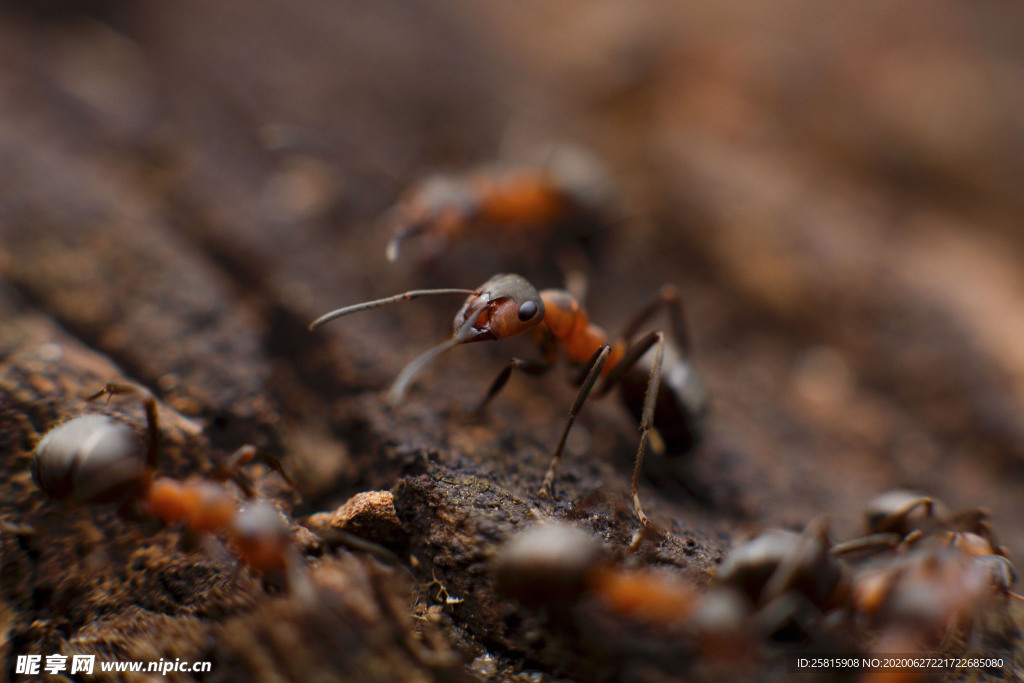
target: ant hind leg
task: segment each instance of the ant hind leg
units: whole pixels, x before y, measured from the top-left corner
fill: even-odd
[[[642,508],[639,497],[638,484],[646,446],[653,428],[653,419],[661,378],[661,369],[664,351],[664,334],[659,331],[654,333],[655,353],[650,372],[644,403],[640,429],[641,435],[635,459],[631,487],[631,491],[636,514],[640,521],[643,528],[647,528],[650,523]]]
[[[690,336],[682,300],[676,288],[671,285],[665,285],[659,290],[658,294],[640,309],[623,328],[619,338],[629,341],[637,332],[640,327],[662,309],[667,309],[669,317],[669,326],[674,342],[678,345],[684,356],[689,356],[691,347]]]
[[[651,523],[643,511],[639,500],[638,483],[647,444],[654,430],[653,419],[661,382],[665,337],[663,332],[659,330],[649,334],[629,348],[615,368],[606,376],[598,395],[606,393],[617,384],[626,373],[653,347],[655,351],[649,374],[640,423],[640,440],[634,460],[634,469],[631,486],[631,490],[635,511],[645,530]]]

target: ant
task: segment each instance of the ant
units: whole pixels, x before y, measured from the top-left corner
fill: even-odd
[[[949,538],[961,545],[969,544],[976,548],[975,555],[990,554],[1006,555],[1006,549],[998,545],[988,520],[990,513],[982,508],[969,509],[956,513],[950,513],[946,505],[934,498],[915,491],[904,489],[895,489],[880,494],[867,503],[865,510],[865,524],[868,536],[837,545],[833,552],[841,554],[867,549],[888,547],[904,550],[928,537],[939,535]]]
[[[501,547],[494,558],[495,587],[499,593],[529,606],[553,609],[572,605],[587,596],[598,597],[608,610],[621,616],[632,616],[641,621],[664,624],[685,621],[698,610],[702,597],[695,584],[671,573],[618,567],[612,561],[600,540],[588,532],[560,522],[545,522],[519,532]]]
[[[388,404],[397,405],[417,373],[438,355],[460,344],[505,339],[530,331],[541,352],[542,360],[513,358],[494,380],[477,410],[482,413],[516,370],[535,377],[548,373],[563,353],[570,366],[582,368],[578,381],[580,387],[541,487],[541,494],[550,496],[556,468],[574,420],[599,379],[603,381],[596,395],[602,396],[618,385],[623,388],[623,398],[640,425],[640,439],[635,457],[631,488],[635,511],[644,529],[650,525],[639,500],[638,481],[647,443],[655,429],[655,416],[659,417],[657,447],[667,446],[677,453],[689,452],[702,438],[708,410],[708,397],[703,385],[687,359],[690,346],[680,298],[673,287],[664,286],[655,298],[636,313],[617,340],[609,341],[609,335],[591,322],[579,302],[568,291],[557,289],[538,291],[523,276],[500,273],[476,289],[439,289],[417,290],[337,309],[318,318],[310,326],[311,330],[337,318],[360,311],[427,295],[469,294],[454,320],[454,335],[415,358],[401,371],[389,390]],[[639,327],[663,307],[668,310],[671,331],[679,350],[669,364],[665,364],[665,334],[660,329],[632,342]],[[653,347],[654,351],[644,382],[646,389],[641,396],[626,390],[636,383],[629,373],[640,368],[639,362]]]
[[[751,610],[751,617],[759,632],[777,641],[808,638],[817,639],[827,614],[842,605],[848,592],[850,579],[848,569],[833,553],[827,519],[819,517],[808,523],[802,532],[780,529],[769,530],[734,547],[716,571],[712,585],[715,590],[733,589],[746,600]]]
[[[865,514],[868,536],[834,546],[833,555],[842,556],[860,551],[886,549],[889,553],[872,556],[857,567],[852,579],[846,609],[854,624],[876,626],[881,634],[879,644],[909,652],[927,646],[947,647],[952,637],[964,629],[970,645],[974,643],[987,614],[1012,600],[1020,601],[1024,598],[1013,591],[1016,573],[1005,549],[996,542],[985,509],[970,509],[954,514],[940,501],[917,492],[900,489],[882,493],[867,504]]]
[[[977,553],[978,547],[961,545],[955,535],[951,538],[932,537],[911,552],[870,564],[855,574],[848,602],[848,613],[857,621],[877,626],[882,634],[881,642],[894,638],[901,641],[909,633],[925,639],[916,647],[931,646],[946,649],[954,635],[965,626],[968,646],[975,645],[986,613],[1013,600],[1024,601],[1024,597],[1012,591],[1017,576],[1008,558],[993,552]],[[908,652],[913,649],[904,645],[902,651]]]
[[[264,504],[254,504],[239,511],[235,498],[221,482],[233,477],[249,498],[253,493],[251,484],[236,471],[260,453],[251,445],[240,447],[215,474],[216,480],[179,480],[155,476],[159,450],[157,403],[152,393],[144,387],[129,382],[113,382],[86,400],[93,401],[103,396],[132,395],[140,400],[147,416],[148,438],[145,447],[131,427],[101,415],[80,416],[55,427],[40,441],[33,453],[31,467],[33,480],[43,492],[58,500],[78,505],[121,504],[120,513],[127,518],[151,517],[166,525],[183,522],[190,534],[201,536],[222,531],[227,534],[245,562],[255,570],[265,574],[287,570],[291,582],[296,560],[288,527],[274,508]],[[290,479],[278,463],[268,456],[264,456],[289,484]]]
[[[641,569],[618,566],[598,538],[583,530],[560,522],[549,521],[528,528],[506,541],[495,555],[493,564],[496,592],[527,607],[541,609],[555,616],[576,612],[584,602],[593,602],[604,613],[661,631],[669,628],[687,633],[707,656],[726,647],[734,657],[738,645],[748,645],[740,650],[749,653],[748,628],[751,615],[747,605],[730,590],[701,590],[695,582],[676,572],[649,568]],[[576,619],[588,618],[585,610],[578,613]]]
[[[499,164],[491,164],[461,175],[433,175],[407,191],[385,217],[385,222],[391,226],[393,235],[386,247],[386,258],[391,263],[398,259],[400,246],[408,237],[421,236],[426,239],[422,251],[429,259],[438,256],[450,242],[499,230],[505,239],[532,245],[546,238],[552,243],[565,242],[578,246],[586,253],[594,252],[609,221],[605,218],[614,202],[607,175],[598,162],[581,152],[567,149],[555,149],[542,164],[516,166]]]

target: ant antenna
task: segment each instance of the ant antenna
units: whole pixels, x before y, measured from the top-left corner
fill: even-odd
[[[360,311],[370,309],[405,300],[409,300],[423,296],[446,294],[459,294],[466,295],[479,294],[478,290],[450,288],[443,289],[412,290],[404,293],[385,298],[340,308],[323,315],[310,324],[309,329],[313,330],[320,326],[337,318]]]
[[[427,350],[408,364],[394,381],[388,393],[387,402],[392,408],[400,404],[409,385],[415,377],[429,362],[442,353],[466,341],[472,332],[479,317],[487,307],[486,303],[471,312],[467,319],[451,338]]]

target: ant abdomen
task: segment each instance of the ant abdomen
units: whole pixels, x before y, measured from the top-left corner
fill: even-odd
[[[88,415],[69,420],[50,431],[36,447],[31,464],[31,476],[40,489],[55,499],[77,504],[98,504],[122,501],[132,492],[140,489],[147,474],[147,466],[143,444],[134,430],[129,426],[101,415]]]
[[[666,453],[669,457],[686,455],[699,446],[704,439],[708,426],[710,410],[709,396],[701,377],[687,360],[670,344],[665,346],[665,358],[659,392],[655,399],[654,424],[665,447]],[[625,406],[639,423],[642,418],[644,402],[649,381],[650,359],[646,355],[628,372],[624,374],[620,383],[622,400]]]

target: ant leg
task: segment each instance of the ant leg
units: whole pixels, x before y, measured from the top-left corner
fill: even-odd
[[[596,351],[588,362],[586,377],[569,412],[569,418],[564,428],[541,487],[541,495],[551,495],[555,469],[564,449],[568,435],[576,417],[600,375],[610,351],[610,345],[604,344]]]
[[[141,385],[130,382],[112,382],[105,385],[103,389],[87,398],[88,401],[93,401],[105,395],[109,398],[115,395],[135,395],[142,403],[146,413],[148,428],[148,442],[146,458],[146,468],[151,471],[156,469],[158,457],[159,435],[158,413],[156,400],[151,391]]]
[[[654,298],[642,307],[624,327],[618,338],[629,341],[636,334],[638,329],[661,309],[667,308],[669,316],[669,327],[673,338],[685,357],[689,355],[691,347],[690,337],[682,300],[676,288],[671,285],[664,285]]]
[[[599,396],[607,393],[638,360],[654,346],[655,352],[649,375],[644,401],[640,430],[641,434],[637,452],[635,456],[631,489],[635,510],[643,528],[647,528],[650,523],[643,511],[639,500],[638,483],[646,446],[654,429],[653,420],[662,374],[661,370],[664,353],[664,332],[656,331],[649,334],[626,351],[622,359],[606,377],[599,392]]]
[[[252,445],[244,445],[236,450],[227,460],[216,468],[210,478],[216,481],[223,482],[231,479],[240,487],[247,498],[252,499],[256,497],[256,493],[252,480],[242,472],[241,467],[256,459],[258,459],[275,471],[282,477],[288,485],[294,488],[295,484],[278,459],[258,449]]]
[[[663,334],[660,330],[650,333],[627,349],[621,359],[605,378],[597,395],[603,396],[615,386],[621,379],[649,350],[663,338]]]
[[[927,497],[922,497],[906,504],[877,523],[876,527],[878,531],[884,532],[899,524],[911,512],[919,506],[923,507],[925,514],[928,519],[932,519],[934,512],[934,499]]]
[[[417,235],[425,231],[429,225],[424,221],[417,222],[403,228],[394,216],[392,222],[396,223],[395,233],[386,246],[385,253],[388,262],[393,263],[397,261],[399,254],[399,248],[401,244],[406,238]]]
[[[544,375],[552,368],[554,364],[534,360],[513,358],[494,380],[486,395],[477,406],[476,412],[479,417],[484,415],[492,399],[503,389],[514,370],[518,370],[530,376],[539,377]]]
[[[255,446],[251,445],[244,445],[236,450],[218,469],[218,474],[225,473],[229,475],[250,462],[256,457],[259,452]]]
[[[804,529],[794,551],[782,559],[770,576],[762,591],[762,601],[767,601],[782,595],[791,588],[794,580],[800,569],[811,564],[816,560],[827,557],[830,551],[829,530],[829,523],[825,517],[817,517],[809,522]]]
[[[885,549],[891,550],[901,546],[902,539],[899,534],[888,532],[871,535],[836,544],[832,547],[831,551],[833,555],[840,556],[861,551]]]
[[[638,483],[646,445],[653,427],[653,421],[654,411],[660,386],[662,361],[664,350],[664,334],[659,331],[654,333],[655,339],[655,353],[649,377],[644,403],[640,429],[641,435],[635,459],[631,486],[631,490],[636,514],[640,521],[642,528],[647,528],[650,523],[643,511],[639,498]]]
[[[905,552],[912,546],[924,538],[924,533],[919,529],[915,529],[915,530],[906,535],[896,548],[896,552]]]
[[[402,560],[392,551],[384,546],[341,529],[335,528],[328,528],[323,530],[312,532],[332,548],[342,546],[352,552],[359,552],[372,555],[385,564],[396,566],[402,566]]]

